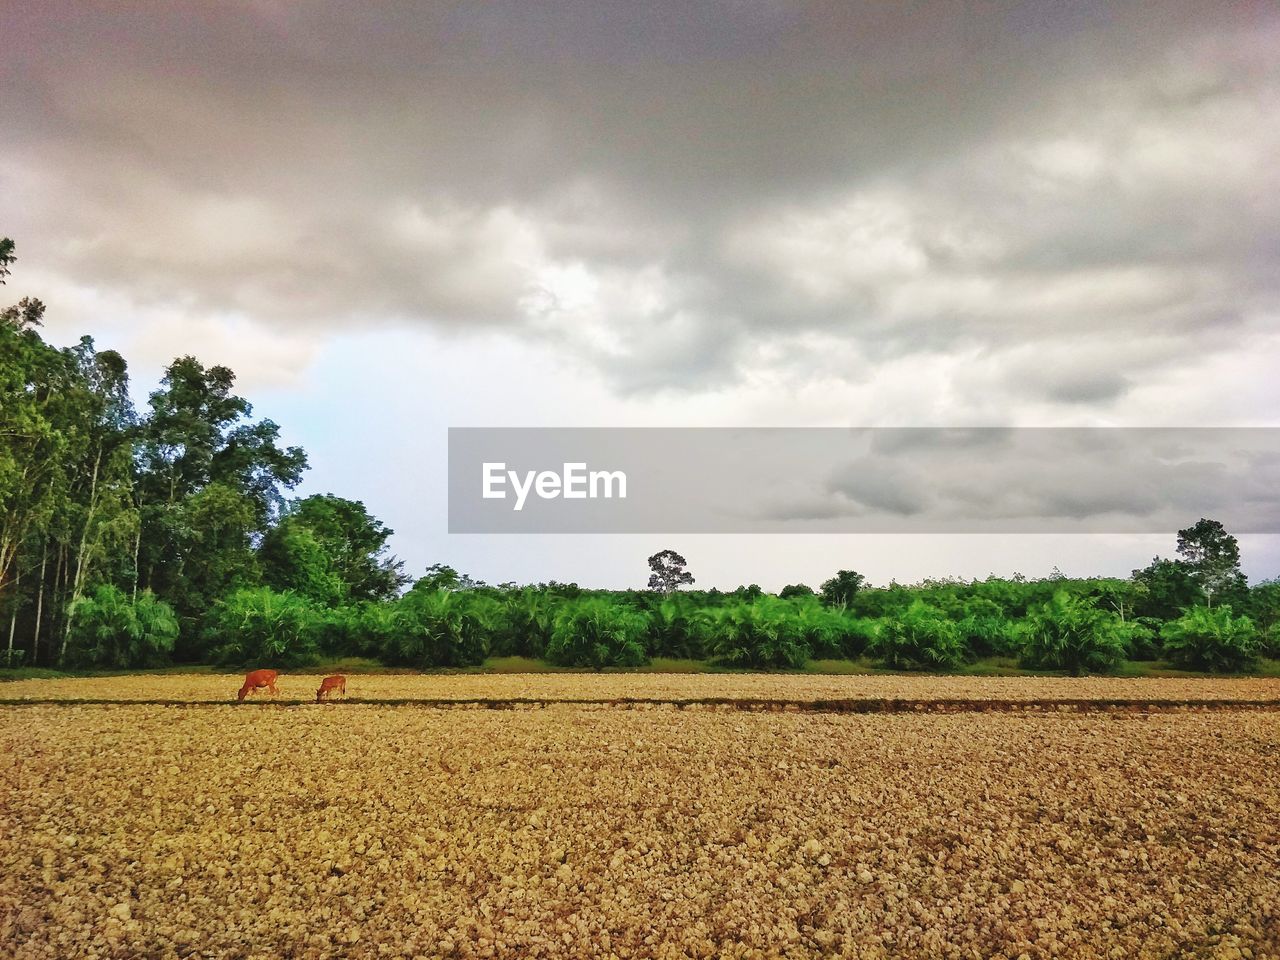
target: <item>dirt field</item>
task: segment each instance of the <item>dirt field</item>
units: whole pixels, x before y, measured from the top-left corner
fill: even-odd
[[[837,699],[974,700],[1231,700],[1280,702],[1280,678],[1175,679],[1159,678],[966,677],[873,675],[821,676],[762,674],[561,674],[393,675],[351,676],[347,687],[350,698],[361,700],[513,700],[525,699],[585,701],[629,698],[683,701],[713,698],[766,699],[801,702]],[[244,675],[185,674],[15,681],[0,684],[0,700],[72,700],[233,702]],[[321,677],[281,672],[278,688],[281,701],[313,700]]]
[[[0,708],[0,955],[23,957],[818,957],[1280,957],[1280,711],[901,715],[771,713],[563,704],[525,710],[456,710],[384,705],[278,707],[35,704]],[[574,681],[727,689],[813,691],[809,684],[920,683],[973,697],[968,678],[557,677],[356,678],[376,690],[479,688],[545,692]],[[133,694],[179,679],[210,695],[227,692],[216,678],[144,678],[127,681]],[[1045,680],[1001,681],[1005,693]],[[1182,681],[1079,681],[1091,685]]]

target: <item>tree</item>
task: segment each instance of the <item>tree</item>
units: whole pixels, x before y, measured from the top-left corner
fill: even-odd
[[[1177,551],[1206,598],[1207,605],[1211,607],[1215,598],[1239,601],[1244,599],[1247,581],[1241,569],[1238,543],[1235,537],[1227,533],[1220,522],[1202,518],[1194,526],[1178,531]]]
[[[529,657],[543,657],[551,637],[555,613],[562,598],[546,587],[525,587],[506,591],[501,602],[505,606],[495,624],[492,655],[517,655]]]
[[[157,570],[153,580],[166,586],[165,598],[175,607],[185,628],[176,650],[181,659],[199,659],[203,654],[199,641],[198,624],[219,599],[240,588],[257,586],[260,580],[252,544],[256,524],[253,504],[241,491],[222,483],[212,483],[176,504],[168,519],[174,539],[162,574]]]
[[[785,585],[778,594],[781,599],[788,599],[800,597],[810,597],[815,596],[815,591],[804,583]]]
[[[691,616],[687,603],[681,598],[665,596],[650,614],[650,651],[653,655],[678,658],[697,659],[703,655],[702,640],[698,622]]]
[[[205,625],[217,660],[221,663],[261,667],[280,667],[306,665],[316,660],[318,617],[316,609],[305,599],[290,591],[275,591],[266,587],[251,587],[237,590],[213,605]]]
[[[1164,621],[1176,619],[1183,609],[1194,605],[1202,598],[1202,591],[1184,561],[1155,557],[1147,567],[1133,570],[1132,576],[1134,605],[1133,612],[1139,617],[1150,617]]]
[[[877,635],[878,627],[874,622],[853,617],[845,609],[823,606],[812,593],[791,600],[796,633],[814,659],[856,658],[862,654],[866,647]]]
[[[1058,590],[1048,602],[1029,612],[1021,627],[1024,637],[1023,664],[1032,668],[1065,670],[1076,676],[1086,673],[1110,672],[1124,659],[1128,644],[1128,632],[1117,616],[1097,608],[1095,599],[1073,595],[1065,590]]]
[[[173,603],[185,625],[192,626],[207,610],[209,605],[252,566],[251,548],[263,537],[284,501],[284,491],[297,485],[306,466],[306,454],[299,448],[278,445],[279,428],[271,421],[251,422],[252,405],[232,392],[235,374],[224,366],[205,367],[192,356],[175,359],[149,401],[150,412],[139,428],[137,497],[142,523],[138,549],[142,583]],[[205,518],[214,521],[215,531],[200,526]]]
[[[4,285],[8,276],[10,275],[10,266],[16,259],[14,252],[15,244],[12,239],[5,237],[0,239],[0,285]]]
[[[71,444],[76,371],[66,354],[46,344],[34,328],[39,325],[44,306],[39,301],[27,299],[0,312],[0,598],[7,598],[21,549],[30,537],[44,534],[64,500],[67,477],[67,451]],[[0,264],[5,270],[14,260],[12,241],[6,239],[0,246]],[[48,551],[42,546],[42,569]]]
[[[133,483],[133,429],[136,418],[128,390],[128,370],[124,358],[114,351],[97,351],[91,338],[84,336],[76,347],[64,352],[79,374],[74,380],[75,388],[67,392],[63,402],[74,406],[77,428],[65,456],[69,459],[61,528],[74,555],[67,601],[69,612],[64,624],[58,662],[65,657],[73,620],[71,613],[91,582],[103,575],[109,580],[132,573],[136,592],[136,573],[122,562],[139,531],[139,518],[132,499]]]
[[[977,596],[968,598],[961,603],[956,621],[962,642],[966,644],[970,652],[977,656],[987,656],[995,654],[1007,654],[1013,651],[1015,645],[1013,625],[996,603],[983,597]]]
[[[824,605],[849,607],[852,603],[855,596],[863,587],[866,582],[865,576],[852,570],[841,570],[832,578],[821,584],[820,593]]]
[[[639,666],[649,661],[644,642],[648,631],[648,620],[643,614],[603,597],[585,597],[564,603],[556,612],[551,637],[546,650],[547,659],[554,663],[567,666],[587,666],[597,669],[607,666]]]
[[[692,585],[696,580],[685,568],[688,562],[682,556],[673,550],[667,549],[655,554],[647,559],[651,572],[648,583],[648,588],[666,594],[672,593],[684,585]]]
[[[1249,614],[1258,628],[1263,654],[1270,656],[1280,655],[1280,579],[1272,579],[1256,584],[1249,592]]]
[[[291,503],[281,518],[265,535],[258,553],[265,582],[278,589],[294,589],[330,606],[341,603],[392,599],[408,579],[402,574],[403,563],[390,555],[387,540],[394,532],[368,513],[363,503],[328,494],[311,496]]]
[[[966,652],[957,626],[942,611],[917,598],[904,612],[881,620],[878,632],[867,649],[870,654],[883,660],[886,666],[896,669],[953,669],[963,662]]]
[[[421,586],[433,589],[464,590],[472,590],[486,586],[485,582],[474,579],[467,574],[459,572],[451,566],[437,563],[426,568],[423,576],[413,583],[415,588]]]
[[[460,592],[433,587],[421,581],[394,604],[394,622],[387,636],[383,656],[390,662],[410,664],[418,667],[443,666],[455,667],[479,664],[488,656],[493,617],[498,611],[498,603],[491,598],[478,596],[471,592]]]
[[[800,668],[810,659],[811,652],[803,637],[800,623],[791,603],[772,596],[762,595],[753,600],[731,602],[722,607],[702,609],[699,614],[705,625],[708,653],[726,665],[759,668],[779,667]]]
[[[1213,672],[1242,672],[1256,667],[1259,651],[1258,636],[1253,622],[1246,616],[1233,617],[1230,606],[1221,606],[1215,609],[1196,607],[1188,609],[1180,619],[1164,624],[1161,634],[1166,656],[1177,666]]]
[[[178,623],[171,608],[146,590],[135,599],[113,585],[102,585],[75,603],[69,623],[73,625],[73,659],[86,665],[123,669],[155,665],[171,652],[178,633]]]
[[[350,589],[334,568],[334,559],[314,531],[304,525],[281,522],[268,531],[258,552],[258,561],[264,583],[275,590],[292,590],[318,604],[330,608],[340,606],[350,599]]]

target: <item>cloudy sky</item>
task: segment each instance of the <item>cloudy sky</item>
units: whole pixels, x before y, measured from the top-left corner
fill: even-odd
[[[397,530],[395,546],[413,570],[444,560],[492,581],[562,579],[605,585],[643,584],[645,555],[677,546],[705,585],[817,581],[846,565],[882,581],[946,574],[1124,572],[1173,546],[1164,536],[448,536],[445,503],[446,428],[462,426],[1280,426],[1280,7],[1268,2],[1004,3],[581,2],[452,4],[274,2],[88,4],[0,0],[0,233],[16,239],[20,260],[7,292],[46,300],[49,338],[68,343],[85,331],[130,357],[141,396],[180,352],[234,368],[242,392],[313,457],[305,490],[360,498]],[[1253,578],[1280,574],[1275,537],[1242,538]]]

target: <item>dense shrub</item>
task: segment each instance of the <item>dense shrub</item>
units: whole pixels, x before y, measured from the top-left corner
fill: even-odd
[[[693,616],[687,606],[678,600],[667,598],[655,606],[649,616],[649,651],[652,656],[691,659],[701,659],[704,655],[704,648],[702,624]]]
[[[97,588],[91,595],[81,598],[71,609],[71,631],[69,653],[73,663],[89,666],[115,668],[131,668],[157,665],[165,661],[173,648],[180,627],[171,606],[158,599],[148,590],[133,598],[114,586],[104,585]]]
[[[803,637],[795,607],[789,602],[770,596],[762,596],[752,602],[734,602],[721,607],[699,611],[706,628],[707,653],[727,665],[759,668],[770,667],[802,667],[810,657],[811,652]]]
[[[339,574],[332,569],[332,558],[314,531],[303,525],[289,522],[287,518],[267,533],[259,550],[258,557],[266,584],[276,590],[291,590],[321,606],[336,606],[347,599],[347,587]]]
[[[1096,608],[1095,600],[1059,591],[1047,602],[1031,610],[1020,626],[1024,637],[1022,660],[1025,666],[1040,669],[1061,669],[1077,676],[1087,673],[1100,673],[1112,671],[1125,658],[1130,630],[1116,615]]]
[[[391,646],[402,629],[400,613],[397,602],[375,602],[358,605],[355,609],[353,628],[356,650],[360,655],[378,658],[393,663]]]
[[[966,650],[960,636],[960,629],[942,611],[917,599],[898,615],[887,617],[880,621],[878,633],[868,647],[868,653],[884,661],[885,665],[897,669],[951,669],[961,664],[965,658]]]
[[[392,611],[377,615],[376,628],[381,632],[383,657],[388,662],[415,666],[421,668],[441,666],[455,667],[480,664],[489,654],[489,635],[498,605],[492,598],[477,595],[470,591],[454,591],[420,584],[394,603]]]
[[[1157,659],[1161,653],[1159,637],[1161,622],[1153,618],[1139,617],[1125,623],[1124,628],[1126,643],[1126,655],[1128,659],[1147,661]]]
[[[854,616],[841,607],[827,607],[812,599],[792,601],[795,620],[795,628],[802,643],[808,648],[810,656],[816,659],[855,659],[860,657],[877,633],[877,622]]]
[[[326,607],[316,604],[314,609],[315,621],[314,625],[316,645],[319,652],[328,657],[376,656],[378,652],[370,647],[364,628],[362,607],[367,605],[349,605]]]
[[[561,598],[551,592],[531,587],[509,591],[499,598],[500,607],[494,619],[491,646],[491,653],[496,656],[521,656],[538,658],[544,655],[551,636],[555,612]]]
[[[1246,611],[1258,631],[1261,655],[1280,658],[1280,579],[1261,582],[1249,590],[1249,605]]]
[[[961,606],[956,621],[960,638],[970,655],[977,657],[1012,654],[1017,651],[1018,639],[1013,623],[1006,617],[999,605],[988,599],[976,597],[966,600]]]
[[[1181,618],[1164,624],[1161,633],[1165,653],[1169,660],[1180,667],[1213,672],[1243,672],[1256,667],[1259,654],[1259,638],[1253,622],[1246,616],[1233,617],[1230,605],[1216,608],[1194,607],[1186,610]]]
[[[216,648],[215,657],[221,663],[244,665],[284,667],[304,665],[317,660],[320,618],[318,609],[305,598],[291,591],[277,591],[267,587],[239,589],[216,604],[206,624],[206,630]]]
[[[601,597],[586,597],[564,603],[555,614],[551,637],[546,650],[546,658],[556,664],[567,666],[589,666],[597,669],[607,666],[640,666],[648,661],[645,643],[648,632],[648,618],[640,612]]]

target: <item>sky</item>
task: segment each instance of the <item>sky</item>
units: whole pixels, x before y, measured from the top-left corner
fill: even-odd
[[[0,234],[16,239],[19,257],[6,294],[44,299],[48,339],[67,344],[85,332],[128,357],[140,399],[177,354],[235,369],[240,392],[308,451],[313,466],[300,490],[359,498],[396,531],[393,545],[411,573],[444,561],[492,582],[557,579],[601,586],[642,586],[648,554],[674,546],[703,586],[816,584],[840,567],[861,570],[875,582],[992,573],[1122,574],[1173,548],[1174,530],[1162,535],[580,535],[448,535],[445,431],[458,426],[1280,426],[1280,7],[1268,2],[1012,3],[567,2],[458,4],[279,2],[81,4],[0,0]],[[1277,537],[1241,536],[1246,570],[1254,580],[1280,574]]]

